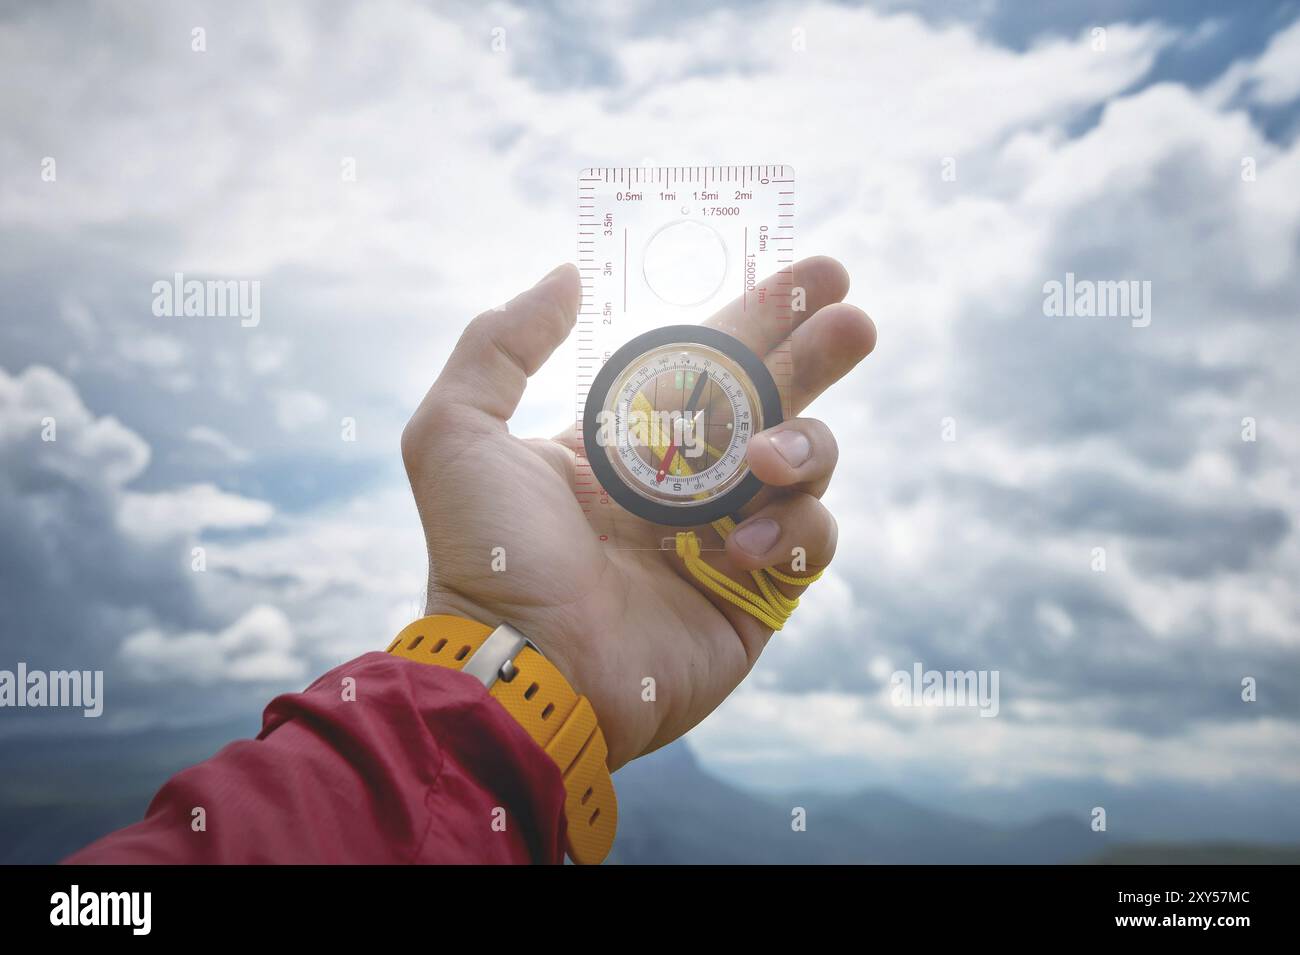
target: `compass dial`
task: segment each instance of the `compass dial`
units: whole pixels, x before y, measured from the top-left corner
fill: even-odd
[[[781,421],[779,394],[765,365],[739,341],[713,329],[696,326],[671,326],[642,335],[617,351],[604,365],[589,394],[584,419],[584,443],[593,471],[607,492],[623,507],[657,523],[679,526],[703,524],[738,510],[762,486],[748,468],[746,453],[753,435]]]

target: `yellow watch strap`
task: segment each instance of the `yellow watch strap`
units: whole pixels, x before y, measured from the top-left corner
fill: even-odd
[[[490,682],[487,689],[559,767],[566,790],[565,806],[567,823],[566,850],[576,864],[596,864],[604,860],[612,846],[617,826],[617,802],[607,763],[607,747],[588,699],[576,693],[557,669],[531,645],[524,645]],[[496,629],[469,619],[448,615],[434,615],[417,620],[402,630],[389,647],[387,652],[416,661],[462,671]]]

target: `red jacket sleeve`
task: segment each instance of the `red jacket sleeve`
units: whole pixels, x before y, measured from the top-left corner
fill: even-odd
[[[372,651],[329,672],[303,692],[278,696],[266,709],[258,738],[231,743],[211,758],[172,777],[155,796],[143,821],[102,838],[64,861],[71,863],[562,863],[565,825],[563,783],[557,766],[476,679],[458,672]],[[352,678],[355,699],[348,699],[346,678]]]

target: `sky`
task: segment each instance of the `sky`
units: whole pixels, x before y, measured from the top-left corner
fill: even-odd
[[[104,669],[108,698],[94,733],[212,722],[250,711],[355,654],[381,647],[422,609],[424,545],[397,453],[400,432],[466,322],[574,256],[575,178],[583,166],[788,162],[797,173],[797,252],[838,257],[880,333],[876,354],[808,410],[836,429],[842,456],[827,501],[841,526],[837,559],[742,687],[689,738],[709,770],[752,786],[892,787],[935,801],[975,806],[1024,790],[1226,793],[1254,787],[1300,805],[1300,446],[1297,309],[1300,298],[1300,3],[1070,3],[434,4],[392,1],[355,4],[54,3],[0,8],[0,601],[0,667]],[[1000,672],[1000,712],[893,706],[889,675],[913,667]],[[154,315],[154,283],[173,277],[260,282],[260,320]],[[1045,285],[1068,277],[1149,288],[1147,319],[1046,314]],[[511,430],[537,436],[560,431],[572,409],[574,353],[562,350],[532,382]],[[78,713],[1,711],[0,736],[31,739],[86,728]]]

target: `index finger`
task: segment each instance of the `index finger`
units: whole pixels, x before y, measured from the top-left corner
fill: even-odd
[[[824,306],[842,301],[849,289],[849,277],[846,269],[835,259],[825,256],[813,256],[795,263],[790,270],[776,273],[768,277],[756,287],[767,290],[760,303],[757,292],[746,293],[724,307],[703,323],[738,339],[757,355],[762,356],[785,340],[797,326]],[[791,311],[792,294],[795,287],[804,289],[804,309],[798,312]]]

